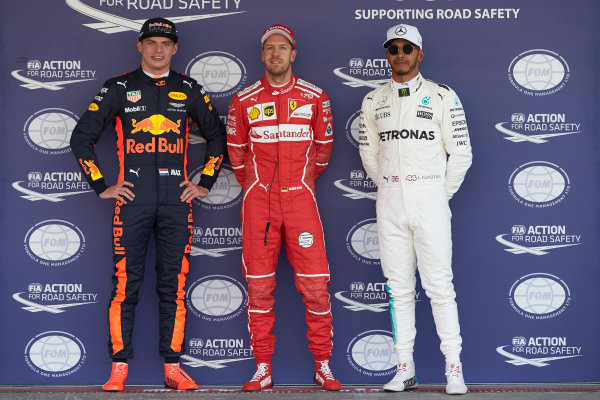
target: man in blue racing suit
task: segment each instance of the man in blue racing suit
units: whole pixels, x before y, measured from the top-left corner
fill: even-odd
[[[159,353],[165,360],[165,386],[177,389],[197,389],[197,385],[179,366],[179,358],[185,351],[184,331],[185,325],[184,285],[189,266],[193,223],[191,199],[205,197],[217,178],[225,149],[225,129],[204,90],[194,79],[170,70],[171,57],[177,52],[177,32],[172,22],[162,18],[153,18],[143,23],[137,47],[142,56],[140,69],[107,80],[76,126],[71,136],[71,147],[90,185],[101,199],[116,199],[112,225],[114,262],[113,289],[108,311],[110,332],[109,351],[113,360],[110,379],[102,388],[107,391],[122,391],[128,374],[127,360],[133,356],[132,339],[135,307],[138,301],[138,292],[143,280],[147,245],[150,234],[154,232],[156,248],[157,292],[159,296]],[[105,181],[94,147],[104,129],[112,121],[115,129],[119,167],[118,183],[109,186]],[[198,186],[189,179],[187,174],[188,116],[196,123],[207,143],[204,169]]]

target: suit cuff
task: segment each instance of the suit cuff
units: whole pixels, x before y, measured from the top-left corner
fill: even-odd
[[[105,191],[108,187],[105,182],[103,177],[101,179],[94,181],[91,182],[90,185],[97,195],[99,195]]]

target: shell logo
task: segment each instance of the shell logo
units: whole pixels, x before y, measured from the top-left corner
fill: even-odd
[[[249,114],[250,119],[253,120],[257,119],[260,114],[260,110],[258,108],[254,107],[250,110]]]

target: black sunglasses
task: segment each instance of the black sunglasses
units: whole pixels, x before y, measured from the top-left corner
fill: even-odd
[[[402,46],[402,52],[407,55],[410,55],[413,51],[415,47],[414,45],[410,44],[407,43]],[[400,49],[397,45],[392,45],[387,48],[387,51],[392,55],[396,55],[399,53]]]

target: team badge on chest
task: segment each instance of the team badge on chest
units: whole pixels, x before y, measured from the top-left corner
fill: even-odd
[[[301,104],[304,103],[300,100],[289,99],[289,118],[295,118],[312,119],[313,113],[312,104]]]

